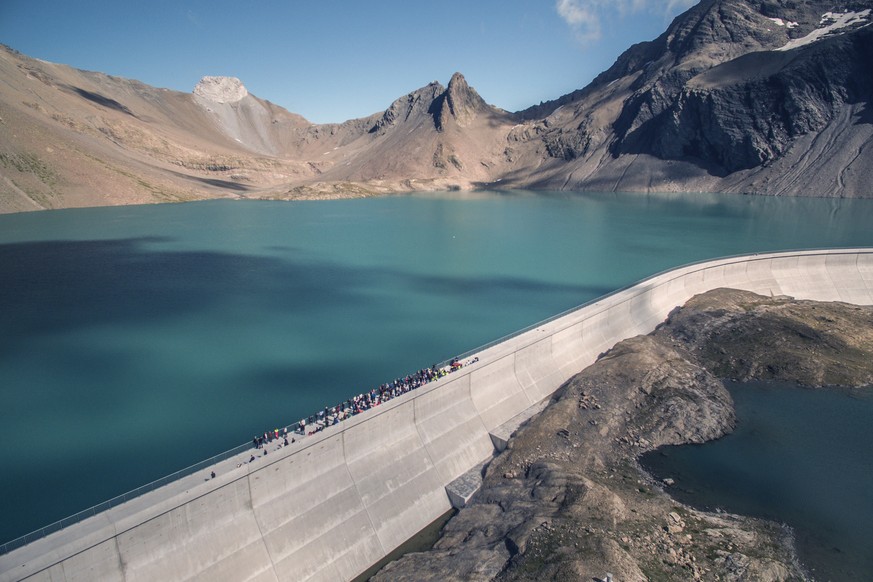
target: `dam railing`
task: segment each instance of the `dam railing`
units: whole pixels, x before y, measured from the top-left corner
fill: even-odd
[[[192,465],[105,501],[10,541],[0,545],[0,555],[7,553],[50,534],[145,494],[177,480],[197,472],[243,452],[251,448],[251,444],[243,444]]]

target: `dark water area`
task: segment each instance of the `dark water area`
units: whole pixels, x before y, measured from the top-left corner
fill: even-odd
[[[789,384],[754,382],[726,384],[734,399],[738,418],[735,432],[719,440],[704,444],[664,448],[644,456],[640,462],[656,479],[671,478],[677,482],[666,491],[682,503],[709,510],[720,508],[728,512],[764,518],[787,524],[793,528],[801,561],[815,580],[873,580],[873,494],[873,386],[862,389],[808,389]]]
[[[285,425],[397,377],[450,358],[665,269],[700,260],[748,252],[846,246],[873,246],[873,201],[759,198],[736,196],[485,192],[402,196],[376,199],[309,202],[218,201],[184,204],[62,210],[0,216],[0,486],[0,541],[11,539],[243,443],[266,430]]]

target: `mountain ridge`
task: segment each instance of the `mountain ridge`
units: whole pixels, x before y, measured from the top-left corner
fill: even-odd
[[[871,0],[829,3],[818,0],[704,0],[676,18],[658,38],[630,46],[614,64],[581,89],[518,112],[508,112],[486,103],[459,72],[444,86],[437,80],[396,99],[383,111],[341,123],[317,124],[249,93],[240,79],[207,76],[189,93],[151,87],[140,82],[33,59],[5,46],[0,52],[0,213],[45,208],[200,199],[217,197],[286,199],[361,196],[418,190],[501,188],[626,191],[716,191],[770,195],[871,197],[873,120],[869,113],[873,74]]]

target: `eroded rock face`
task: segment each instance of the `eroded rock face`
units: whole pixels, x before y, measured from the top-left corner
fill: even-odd
[[[675,22],[669,31],[649,46],[652,61],[643,65],[633,96],[627,101],[615,125],[617,141],[612,146],[614,153],[649,153],[663,159],[696,158],[713,164],[727,173],[766,165],[785,153],[795,138],[824,129],[845,105],[870,99],[871,60],[869,10],[859,12],[856,19],[846,19],[845,26],[835,26],[823,15],[832,14],[833,5],[819,2],[745,2],[722,0],[718,2],[704,2]],[[838,6],[840,12],[865,4],[848,2]],[[622,59],[633,63],[630,55]]]
[[[445,527],[441,538],[430,551],[408,555],[382,569],[375,580],[561,580],[589,582],[611,572],[617,580],[753,580],[804,580],[787,532],[775,524],[739,516],[700,512],[673,501],[639,469],[636,460],[642,453],[667,444],[700,443],[730,432],[735,422],[733,402],[718,377],[728,372],[744,378],[798,379],[809,373],[808,384],[830,383],[837,377],[845,384],[865,384],[873,377],[873,308],[765,297],[742,291],[718,290],[693,298],[653,334],[624,340],[562,387],[549,407],[518,431],[505,451],[488,465],[482,490]],[[803,350],[808,365],[779,365],[792,361],[797,350]],[[852,370],[835,376],[841,366]]]
[[[204,76],[194,88],[194,94],[217,103],[233,103],[241,100],[248,95],[248,91],[239,79],[234,77],[214,76]]]
[[[869,0],[804,0],[703,0],[676,18],[659,38],[632,46],[614,64],[585,88],[518,113],[540,151],[577,169],[568,182],[560,181],[566,174],[557,171],[551,184],[570,189],[705,190],[810,196],[866,196],[869,175],[858,157],[870,135],[868,106],[873,89],[873,3]],[[623,171],[633,162],[633,171]]]
[[[768,164],[786,152],[795,138],[819,131],[836,118],[845,105],[867,101],[873,88],[873,28],[852,34],[826,41],[795,54],[788,54],[778,51],[750,54],[713,69],[689,83],[661,117],[652,126],[652,152],[664,158],[679,159],[689,156],[696,156],[718,164],[730,173]]]

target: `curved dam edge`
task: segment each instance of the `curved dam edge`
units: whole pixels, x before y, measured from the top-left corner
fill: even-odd
[[[446,486],[488,459],[521,421],[565,382],[622,339],[653,331],[672,311],[696,294],[724,286],[770,295],[789,295],[796,298],[873,305],[873,249],[839,249],[748,255],[699,263],[663,272],[478,352],[479,361],[453,374],[249,464],[232,459],[215,466],[216,479],[204,480],[202,474],[189,476],[0,556],[0,582],[19,580],[47,581],[112,580],[351,580],[452,507]]]

